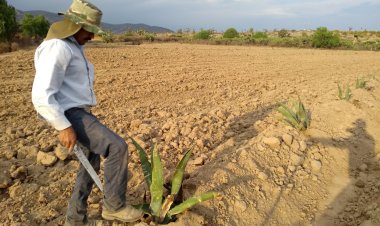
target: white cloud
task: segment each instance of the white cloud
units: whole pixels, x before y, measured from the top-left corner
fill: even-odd
[[[268,8],[258,12],[258,13],[255,14],[258,16],[287,16],[285,17],[291,16],[295,16],[295,14],[283,8],[277,7],[279,8]]]

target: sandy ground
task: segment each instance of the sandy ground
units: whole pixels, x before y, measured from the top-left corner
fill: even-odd
[[[110,44],[90,44],[85,52],[96,69],[95,89],[99,105],[92,110],[104,123],[117,132],[131,144],[126,136],[132,136],[148,145],[151,140],[157,142],[167,178],[171,176],[176,164],[187,149],[194,146],[194,154],[187,168],[188,174],[183,186],[185,198],[211,189],[224,195],[221,199],[206,202],[181,215],[172,225],[290,225],[294,226],[309,225],[380,225],[380,148],[379,144],[380,130],[380,52],[276,48],[264,47],[194,45],[186,44],[146,44],[137,46]],[[0,55],[0,209],[0,225],[62,225],[79,162],[57,143],[57,132],[36,118],[31,102],[31,87],[34,75],[33,50]],[[279,102],[297,99],[299,95],[312,117],[311,126],[306,132],[300,132],[285,124],[276,110]],[[141,203],[146,189],[136,151],[130,144],[130,177],[127,196],[131,203]],[[89,215],[96,225],[122,225],[115,222],[101,221],[102,195],[96,187],[89,200]],[[352,94],[350,101],[339,100],[337,84],[351,86]],[[355,89],[356,78],[364,78],[367,82],[365,89]]]

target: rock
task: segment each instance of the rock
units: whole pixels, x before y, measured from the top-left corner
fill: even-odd
[[[317,152],[313,154],[313,159],[317,160],[321,160],[322,158],[322,154],[318,152]]]
[[[296,169],[296,167],[292,165],[288,166],[288,168],[290,172],[294,172]]]
[[[24,147],[23,147],[17,150],[17,159],[25,159],[28,154],[28,148]]]
[[[63,145],[59,145],[55,148],[54,152],[55,154],[58,158],[59,159],[63,161],[67,159],[69,155],[69,152],[67,148],[62,146]]]
[[[191,162],[192,165],[203,165],[204,162],[204,158],[203,157],[199,157],[197,158],[192,161]]]
[[[321,170],[322,164],[320,161],[316,160],[312,160],[310,163],[311,169],[313,173],[317,173]]]
[[[241,150],[240,155],[241,158],[243,159],[247,157],[248,153],[246,149],[242,149],[244,150]]]
[[[257,149],[260,151],[264,151],[265,149],[261,144],[257,144]]]
[[[187,136],[191,133],[192,129],[190,126],[189,126],[182,128],[180,132],[183,136]]]
[[[305,141],[300,141],[299,143],[299,147],[301,151],[305,151],[307,149],[307,145]]]
[[[11,127],[5,129],[7,130],[4,132],[8,135],[11,135],[16,133],[16,129],[14,128],[9,128]]]
[[[18,184],[16,184],[8,188],[10,198],[14,199],[19,198],[23,195],[24,191],[22,187]]]
[[[296,154],[292,153],[290,155],[290,163],[293,165],[297,166],[301,164],[302,164],[302,163],[304,159],[300,156]]]
[[[262,122],[264,121],[258,120],[254,123],[254,127],[256,131],[261,132],[265,126],[264,124],[266,123]]]
[[[299,151],[300,147],[299,143],[297,142],[299,141],[293,141],[290,147],[291,147],[291,149],[295,152]]]
[[[11,185],[12,181],[10,177],[7,172],[0,171],[0,189],[7,188]]]
[[[287,144],[289,146],[292,144],[293,140],[293,136],[285,133],[286,134],[283,134],[282,138],[285,144]]]
[[[247,205],[244,201],[240,200],[235,200],[235,204],[234,202],[236,208],[240,211],[243,212],[247,209]]]
[[[268,178],[267,174],[263,172],[259,172],[257,176],[259,179],[264,180],[268,179]]]
[[[28,149],[28,153],[26,157],[28,159],[36,159],[36,157],[38,153],[38,148],[36,146],[32,146]]]
[[[165,111],[157,111],[157,115],[160,117],[164,117],[167,116],[168,113]]]
[[[46,191],[42,189],[42,191],[41,189],[38,195],[37,201],[40,203],[47,203],[48,201],[48,197],[46,192],[44,192]]]
[[[9,149],[4,150],[0,151],[2,152],[0,155],[6,159],[9,160],[17,156],[17,152],[16,151],[9,148]]]
[[[10,173],[10,175],[13,179],[17,179],[24,180],[26,178],[27,174],[27,168],[25,166],[21,166],[17,168],[17,169]]]
[[[142,123],[138,128],[139,133],[143,135],[150,134],[152,131],[152,129],[148,124]]]
[[[39,151],[37,155],[37,163],[41,164],[45,166],[51,166],[58,160],[56,156],[50,153],[46,153],[42,151]]]
[[[199,148],[203,148],[204,147],[204,143],[202,139],[198,139],[197,141],[196,139],[196,144]]]
[[[98,195],[93,195],[89,197],[88,202],[91,204],[97,204],[102,200],[101,197],[97,196]]]
[[[285,171],[283,167],[280,166],[276,168],[276,172],[280,175],[284,175],[285,173]]]
[[[356,181],[355,186],[359,187],[360,188],[364,188],[365,186],[365,184],[363,180],[360,179]]]
[[[368,167],[367,165],[363,163],[363,164],[359,166],[359,170],[361,171],[365,171],[369,168]]]
[[[226,131],[225,137],[230,138],[234,136],[235,136],[236,133],[233,131],[228,131],[227,133]]]
[[[280,141],[281,140],[275,137],[270,137],[268,138],[263,138],[263,143],[271,147],[272,148],[279,148],[281,143]]]
[[[135,119],[137,120],[132,120],[130,124],[130,128],[133,129],[137,129],[142,123],[143,122],[139,119]]]

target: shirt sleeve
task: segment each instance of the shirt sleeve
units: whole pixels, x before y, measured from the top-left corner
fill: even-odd
[[[63,83],[66,70],[70,62],[72,56],[72,52],[68,46],[63,40],[54,39],[52,40],[46,41],[36,50],[35,57],[35,63],[36,73],[32,90],[32,101],[36,111],[56,129],[58,130],[62,130],[71,126],[71,124],[65,116],[64,114],[64,110],[57,101],[55,97]]]

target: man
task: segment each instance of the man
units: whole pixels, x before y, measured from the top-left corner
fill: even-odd
[[[88,109],[96,104],[93,86],[94,74],[93,65],[86,59],[83,49],[85,43],[101,32],[100,24],[102,13],[97,7],[85,0],[74,0],[67,12],[62,14],[64,19],[51,25],[46,38],[37,49],[35,53],[35,63],[36,73],[32,90],[32,101],[37,113],[59,131],[58,138],[61,144],[72,151],[77,141],[90,150],[89,159],[95,170],[99,172],[100,164],[100,154],[106,158],[104,166],[104,191],[102,217],[107,220],[119,220],[125,222],[134,222],[141,218],[143,214],[140,210],[135,209],[131,206],[126,204],[126,198],[128,154],[126,142],[120,137],[97,120],[95,116],[90,113]],[[81,164],[77,177],[73,193],[68,206],[65,225],[84,225],[87,221],[87,200],[93,185],[93,181]]]

